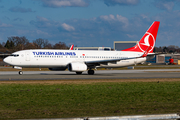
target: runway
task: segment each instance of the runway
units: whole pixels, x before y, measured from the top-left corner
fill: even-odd
[[[144,70],[97,70],[94,75],[88,75],[87,72],[83,72],[83,74],[81,75],[76,75],[76,73],[75,72],[63,71],[23,71],[23,75],[19,75],[17,71],[12,71],[4,72],[0,71],[0,81],[17,80],[64,80],[69,79],[73,80],[80,79],[140,79],[159,78],[180,78],[180,69],[146,69]]]

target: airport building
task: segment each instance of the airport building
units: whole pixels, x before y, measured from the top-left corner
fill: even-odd
[[[132,47],[136,45],[137,43],[138,45],[138,41],[114,41],[114,50],[119,51]]]
[[[114,49],[115,50],[118,51],[120,51],[134,46],[139,43],[137,42],[139,41],[114,41]],[[114,50],[110,47],[74,47],[74,50],[103,50],[108,51]]]
[[[155,55],[155,57],[153,59],[149,60],[147,60],[147,63],[158,64],[169,64],[170,61],[168,60],[173,59],[173,63],[176,64],[180,65],[180,54],[161,54],[159,55]]]
[[[111,51],[111,47],[74,47],[74,50],[100,50],[103,51],[101,50],[106,51]]]

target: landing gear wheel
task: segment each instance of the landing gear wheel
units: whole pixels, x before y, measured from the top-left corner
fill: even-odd
[[[82,74],[82,72],[76,72],[77,76],[78,75]]]
[[[88,70],[88,74],[90,75],[94,75],[94,70]]]
[[[22,75],[24,73],[21,71],[19,71],[19,75]]]

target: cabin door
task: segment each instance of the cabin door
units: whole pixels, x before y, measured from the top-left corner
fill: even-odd
[[[30,52],[25,52],[25,57],[26,61],[30,61]]]

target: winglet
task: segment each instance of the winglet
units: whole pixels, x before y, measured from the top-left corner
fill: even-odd
[[[71,45],[71,46],[69,50],[73,50],[74,45]]]

